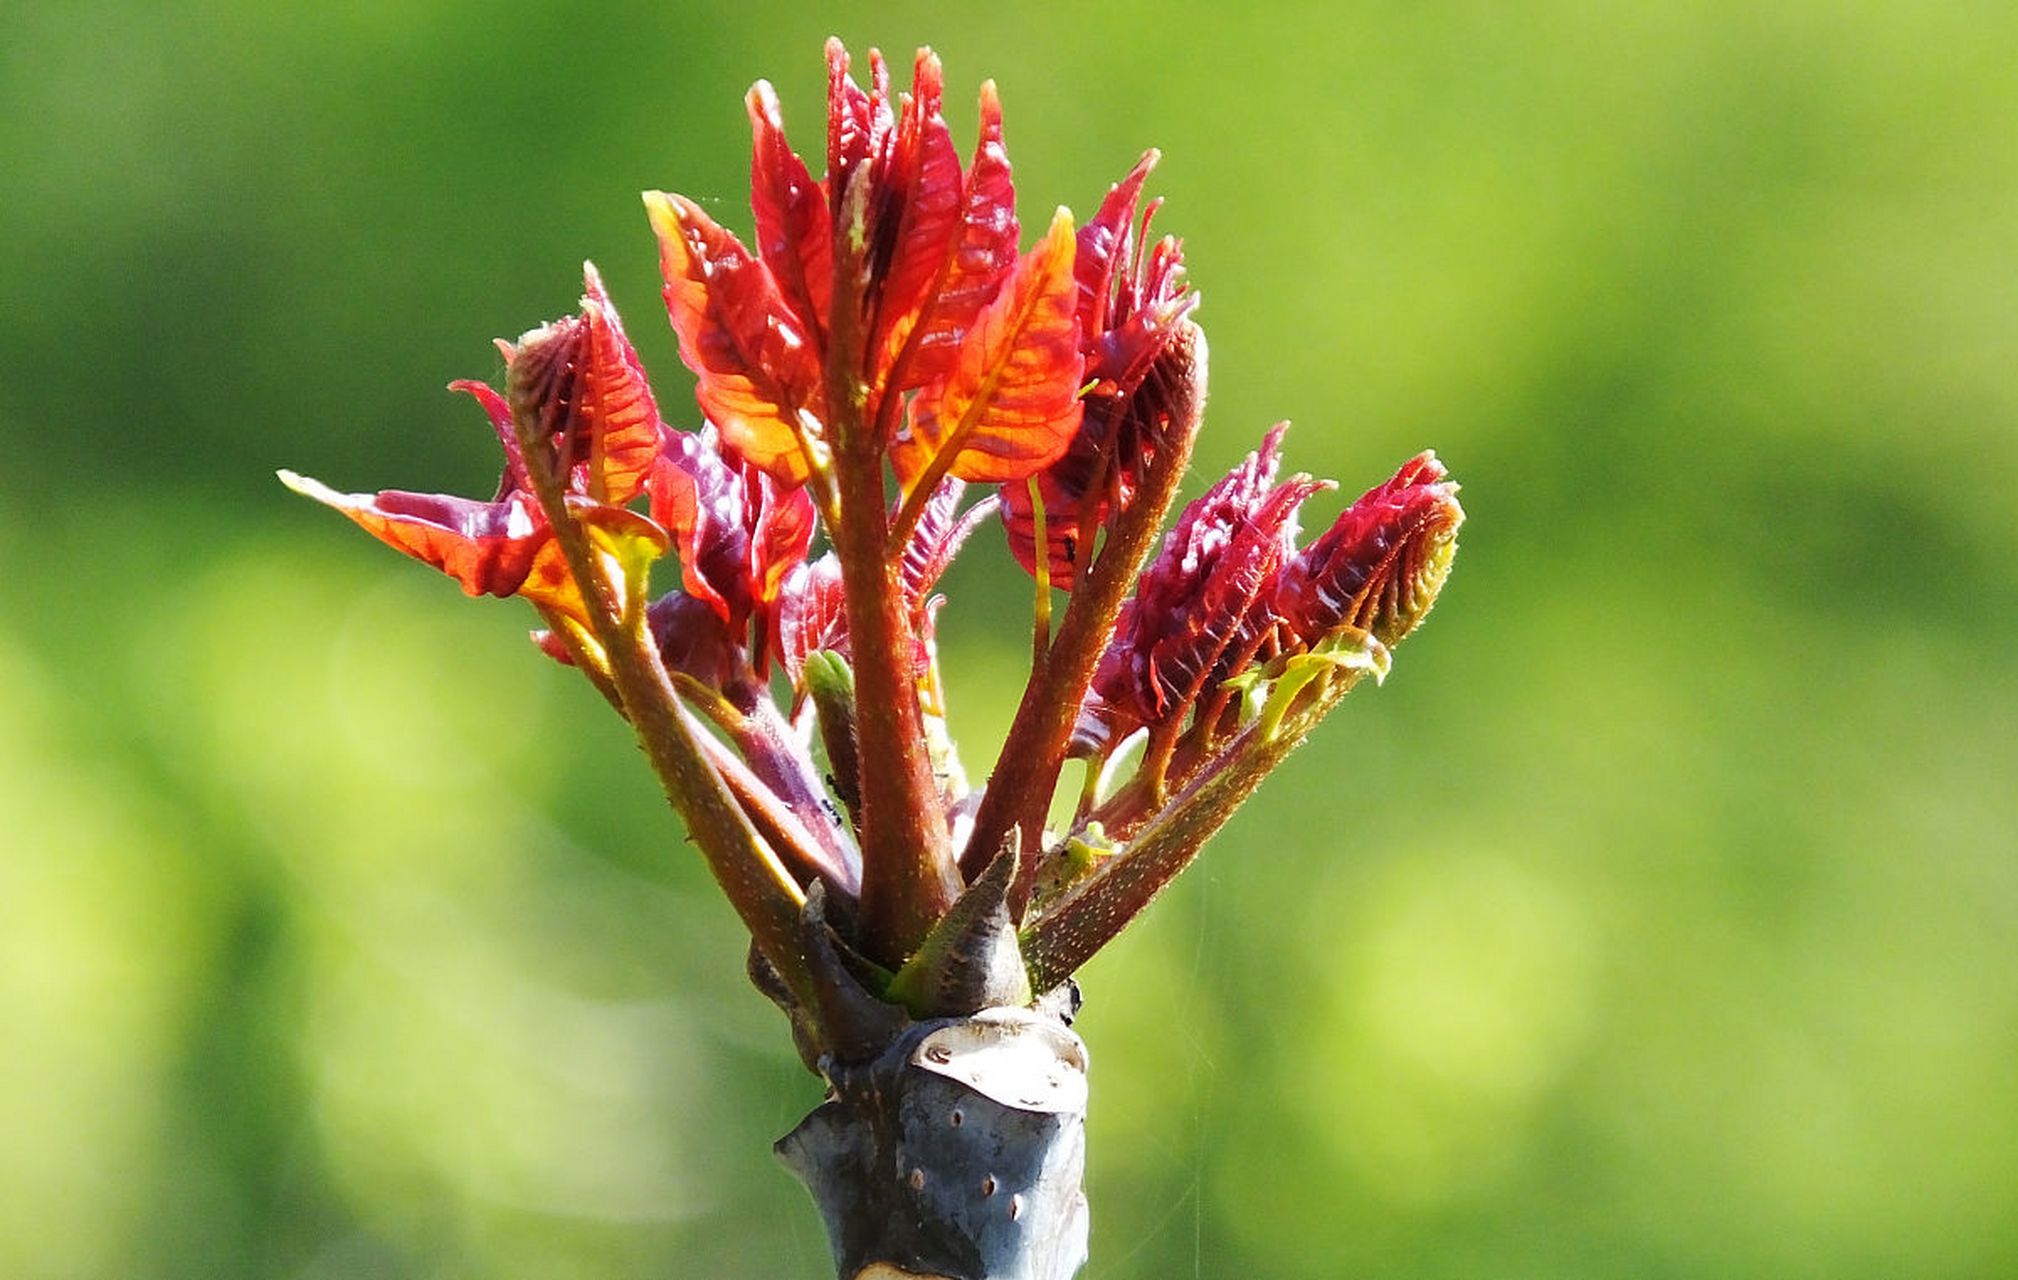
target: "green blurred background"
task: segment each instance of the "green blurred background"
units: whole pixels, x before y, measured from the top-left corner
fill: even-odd
[[[441,384],[500,371],[487,342],[572,308],[584,255],[600,262],[672,412],[692,421],[636,192],[664,185],[746,226],[744,88],[772,77],[803,149],[818,149],[822,37],[943,52],[964,153],[980,79],[1001,82],[1027,226],[1060,202],[1085,212],[1147,145],[1204,298],[1217,376],[1194,489],[1289,416],[1293,462],[1360,489],[1431,444],[1462,478],[1471,521],[1446,599],[1382,689],[1360,691],[1137,930],[1088,968],[1095,1277],[1994,1277],[2018,1264],[2018,10],[2006,3],[1287,4],[737,5],[47,2],[6,6],[0,61],[0,440],[0,1277],[820,1277],[828,1266],[814,1213],[766,1147],[818,1098],[771,1010],[744,984],[737,931],[608,709],[527,647],[518,603],[470,600],[274,483],[280,465],[350,488],[486,489],[496,468],[481,416]],[[942,624],[957,727],[979,772],[1002,735],[1024,665],[1027,583],[990,538],[962,562]]]

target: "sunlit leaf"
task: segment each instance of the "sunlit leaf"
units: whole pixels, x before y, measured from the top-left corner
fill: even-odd
[[[339,511],[386,544],[455,578],[467,594],[509,597],[521,593],[542,549],[552,542],[551,532],[532,497],[518,491],[494,503],[444,495],[389,490],[371,494],[340,493],[310,478],[282,470],[279,477],[291,489]]]
[[[751,650],[761,672],[775,646],[770,636],[776,627],[778,599],[789,572],[804,562],[814,535],[817,515],[810,495],[803,487],[787,489],[753,467],[745,471],[744,484],[748,500],[747,580],[757,627]]]
[[[532,558],[527,575],[516,594],[542,607],[568,616],[586,625],[588,618],[588,609],[575,583],[559,542],[549,536],[537,549]]]
[[[702,410],[739,454],[788,484],[802,484],[810,473],[819,413],[820,369],[816,351],[764,264],[689,199],[652,191],[644,199],[659,241],[665,300],[684,362],[698,377],[696,394]]]
[[[894,131],[894,120],[890,105],[888,68],[878,51],[871,49],[871,89],[865,93],[849,75],[850,58],[839,38],[829,38],[826,47],[829,92],[828,111],[828,163],[827,190],[831,214],[837,217],[850,180],[861,166],[886,163]]]
[[[945,311],[945,323],[964,328],[999,285],[1016,253],[1012,210],[1007,244],[1000,243],[1001,208],[993,202],[1006,175],[999,140],[999,108],[991,123],[984,98],[983,149],[977,156],[977,189],[964,180],[948,128],[941,117],[942,76],[937,58],[921,49],[914,75],[913,92],[905,101],[888,174],[872,206],[870,271],[880,281],[871,375],[885,397],[922,384],[950,359],[950,352],[917,353],[898,370],[899,357],[914,331],[933,328],[935,313]],[[956,264],[962,253],[985,279],[959,279],[959,292],[950,292]],[[991,158],[985,143],[992,124],[995,142]]]
[[[832,286],[832,217],[823,190],[786,139],[778,100],[770,83],[759,80],[745,97],[753,132],[752,201],[758,253],[815,346],[822,346]]]
[[[958,225],[962,178],[957,152],[942,116],[943,76],[938,58],[927,48],[918,50],[911,93],[904,95],[887,168],[879,175],[870,209],[869,271],[878,293],[877,332],[884,335],[899,324],[909,327],[939,270]]]
[[[917,393],[907,430],[896,440],[891,456],[907,490],[949,474],[971,481],[1021,480],[1062,455],[1080,421],[1079,388],[1083,365],[1079,349],[1072,268],[1073,240],[1070,213],[1060,208],[1046,237],[1019,261],[1012,278],[979,317],[960,347],[955,365],[944,377]]]
[[[586,456],[590,494],[613,505],[625,504],[643,490],[646,476],[659,452],[664,427],[639,357],[625,334],[616,311],[593,264],[584,264],[585,292],[582,302],[585,335],[576,385],[577,430],[587,435],[587,448],[577,444],[572,453]]]
[[[753,518],[750,524],[748,573],[754,597],[763,604],[776,600],[786,574],[805,559],[815,531],[816,513],[811,497],[803,488],[785,489],[765,474],[752,470],[744,475],[745,493],[755,490],[749,503]]]
[[[920,387],[943,375],[955,362],[961,342],[984,308],[998,294],[1016,260],[1019,225],[1015,215],[1012,173],[1002,140],[1001,107],[992,81],[982,85],[980,103],[980,137],[960,194],[954,233],[944,241],[931,286],[915,313],[905,313],[886,326],[881,368],[888,373],[885,395]]]

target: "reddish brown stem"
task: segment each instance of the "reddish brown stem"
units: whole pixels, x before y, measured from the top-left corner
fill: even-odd
[[[839,511],[829,531],[841,568],[856,686],[856,735],[860,760],[862,879],[859,946],[877,961],[894,967],[903,961],[950,906],[959,888],[947,846],[946,827],[928,756],[914,673],[915,639],[895,557],[891,554],[885,503],[882,444],[869,417],[870,389],[863,379],[865,337],[860,231],[863,181],[858,179],[844,199],[836,245],[832,317],[825,387]]]
[[[586,606],[590,627],[606,653],[611,683],[672,808],[680,815],[714,876],[763,953],[796,997],[812,1000],[813,986],[798,927],[803,897],[792,878],[753,829],[709,762],[682,715],[674,688],[647,631],[642,610],[625,610],[617,598],[583,527],[568,510],[550,446],[535,423],[517,422],[530,480]]]
[[[1204,403],[1205,344],[1202,333],[1187,321],[1185,338],[1190,344],[1192,361],[1170,388],[1172,413],[1165,441],[1145,471],[1140,492],[1111,528],[1098,556],[1071,595],[1045,663],[1033,672],[976,816],[974,829],[961,861],[961,871],[969,880],[978,875],[1012,827],[1022,828],[1023,870],[1011,899],[1012,909],[1022,911],[1042,849],[1041,830],[1078,710],[1125,597],[1133,587],[1186,471]]]
[[[1126,847],[1047,906],[1026,928],[1021,941],[1033,981],[1039,988],[1070,975],[1133,920],[1190,862],[1269,772],[1276,768],[1360,679],[1359,671],[1341,671],[1312,685],[1276,727],[1256,721],[1191,773],[1191,778],[1127,842]]]

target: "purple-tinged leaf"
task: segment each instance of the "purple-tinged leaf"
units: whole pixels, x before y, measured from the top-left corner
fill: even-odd
[[[1273,594],[1274,610],[1308,646],[1347,628],[1368,632],[1390,648],[1418,624],[1429,611],[1450,568],[1457,530],[1465,516],[1456,496],[1458,488],[1431,451],[1406,462],[1393,478],[1370,490],[1343,512],[1333,525],[1285,565]]]
[[[745,667],[739,636],[731,632],[710,603],[680,591],[673,591],[648,605],[647,624],[667,670],[682,673],[713,689],[727,686]]]
[[[655,464],[648,483],[651,517],[673,536],[681,564],[682,582],[688,595],[707,603],[727,626],[736,627],[748,618],[753,602],[748,576],[749,554],[745,486],[739,470],[725,458],[712,427],[698,433],[668,432],[665,446]]]
[[[1236,673],[1220,669],[1231,648],[1242,639],[1256,601],[1264,599],[1281,564],[1294,548],[1296,508],[1325,484],[1302,474],[1277,485],[1280,447],[1287,423],[1270,430],[1260,447],[1184,510],[1122,615],[1090,689],[1076,737],[1087,746],[1113,741],[1141,724],[1176,729],[1217,671],[1221,678]]]

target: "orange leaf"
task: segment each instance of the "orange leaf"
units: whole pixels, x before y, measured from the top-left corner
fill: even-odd
[[[684,362],[698,377],[696,396],[704,413],[739,454],[788,485],[802,484],[810,473],[819,411],[820,364],[801,324],[786,303],[768,269],[731,234],[688,199],[660,192],[647,192],[644,200],[660,245],[665,300]]]
[[[541,607],[566,615],[588,626],[588,609],[579,592],[558,541],[548,536],[538,548],[532,560],[527,577],[516,594]]]
[[[1064,453],[1081,420],[1079,389],[1083,371],[1076,314],[1073,225],[1069,212],[1060,208],[1045,238],[1018,262],[1013,276],[969,331],[949,372],[917,393],[907,427],[892,445],[892,460],[907,491],[932,488],[947,473],[969,481],[1003,482],[1020,480],[1048,466]]]
[[[639,358],[624,333],[616,311],[593,264],[584,263],[585,291],[581,306],[588,333],[577,390],[579,411],[587,417],[590,485],[600,484],[603,490],[595,496],[618,507],[637,496],[661,447],[662,422]]]
[[[382,542],[455,578],[468,595],[526,596],[542,603],[556,603],[557,588],[548,573],[535,573],[543,560],[553,560],[551,531],[532,496],[516,490],[497,502],[401,491],[355,494],[339,493],[312,479],[282,470],[279,478],[294,491],[338,510]]]

